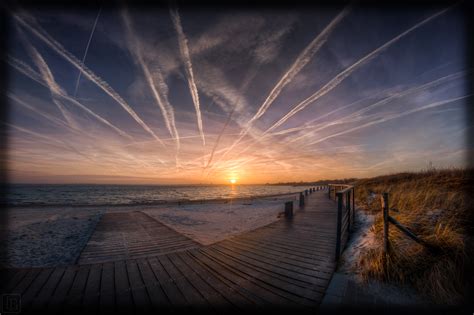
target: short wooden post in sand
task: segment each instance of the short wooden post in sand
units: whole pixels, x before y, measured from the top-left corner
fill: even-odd
[[[389,208],[388,197],[388,193],[383,193],[381,199],[383,214],[383,246],[385,254],[387,254],[389,249]]]
[[[285,217],[287,218],[291,218],[293,215],[293,201],[287,201],[289,202],[285,202]]]
[[[302,192],[300,192],[299,205],[300,207],[304,207],[305,203],[305,199],[304,201],[305,198]]]

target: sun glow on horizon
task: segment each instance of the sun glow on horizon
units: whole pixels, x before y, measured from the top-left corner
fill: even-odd
[[[228,181],[232,184],[235,184],[237,181],[237,179],[233,178]]]

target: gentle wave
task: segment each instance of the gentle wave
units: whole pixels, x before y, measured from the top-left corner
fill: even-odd
[[[131,206],[156,205],[174,203],[191,203],[199,201],[204,201],[249,198],[279,195],[298,192],[302,190],[302,186],[252,185],[222,185],[204,186],[200,185],[192,186],[155,186],[133,185],[36,185],[18,184],[10,186],[6,198],[1,203],[13,207],[39,207],[62,206],[75,207],[96,206],[100,207],[107,206]]]

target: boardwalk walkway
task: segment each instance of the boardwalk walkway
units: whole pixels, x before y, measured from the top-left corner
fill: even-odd
[[[256,310],[262,307],[295,308],[314,312],[321,301],[335,268],[334,253],[336,233],[336,203],[328,199],[324,190],[310,195],[305,208],[296,210],[293,219],[283,219],[245,234],[233,237],[206,247],[197,247],[182,251],[133,259],[123,259],[99,263],[74,265],[65,267],[24,269],[5,271],[9,280],[2,286],[2,292],[21,294],[22,309],[27,312],[69,313],[73,310],[90,313],[110,312],[127,313],[134,311],[140,313],[164,308],[181,307],[193,311],[199,310],[225,312],[230,309],[241,310]]]
[[[113,212],[104,214],[87,245],[82,252],[78,262],[80,264],[102,263],[105,262],[153,256],[168,253],[199,247],[198,243],[166,226],[148,215],[140,211],[135,211],[131,212]]]

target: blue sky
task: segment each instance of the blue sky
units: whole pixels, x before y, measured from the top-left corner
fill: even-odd
[[[20,9],[12,12],[8,58],[10,83],[6,92],[11,110],[7,123],[10,143],[8,165],[11,180],[15,182],[111,182],[111,177],[122,183],[219,183],[234,178],[243,183],[252,183],[366,176],[426,168],[430,161],[437,167],[465,167],[467,121],[464,113],[468,102],[465,31],[460,8],[433,7],[399,8],[395,10],[354,6],[345,6],[278,9],[260,8],[201,10],[186,8],[146,8],[120,7],[75,11],[64,9]],[[89,39],[90,45],[82,63]]]

